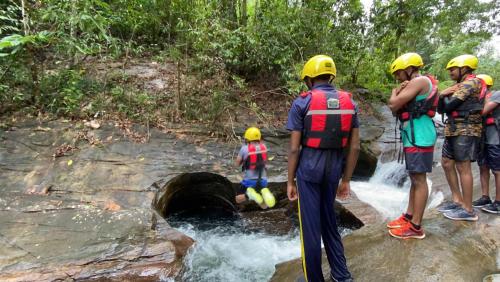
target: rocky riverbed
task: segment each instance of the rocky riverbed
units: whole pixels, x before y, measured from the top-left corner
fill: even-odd
[[[285,199],[286,160],[287,134],[283,131],[263,132],[271,149],[269,169],[270,181],[274,183],[272,189],[281,201],[275,210],[262,213],[252,205],[235,207],[232,197],[240,176],[240,171],[231,165],[240,144],[217,142],[194,129],[172,128],[168,130],[151,129],[124,123],[95,121],[93,125],[89,123],[55,120],[42,122],[32,121],[22,122],[0,131],[0,281],[7,281],[151,281],[182,280],[186,272],[185,260],[194,243],[193,239],[170,226],[167,220],[168,208],[187,211],[188,205],[165,205],[170,196],[176,199],[175,203],[200,202],[200,196],[212,195],[218,186],[205,186],[207,193],[196,193],[194,180],[202,174],[201,183],[212,183],[209,179],[217,179],[216,183],[225,183],[225,191],[207,199],[216,206],[225,203],[225,208],[242,210],[250,229],[278,235],[293,232],[296,207]],[[361,194],[336,209],[351,229],[362,228],[345,237],[346,251],[350,268],[359,281],[422,281],[474,281],[499,269],[498,252],[500,223],[498,217],[483,215],[478,223],[457,223],[445,220],[431,209],[424,221],[429,237],[422,241],[401,241],[390,238],[385,229],[386,216],[367,201],[363,202]],[[368,127],[363,128],[363,156],[356,174],[366,181],[374,173],[377,160],[375,156],[392,144],[386,129],[374,119]],[[272,281],[291,281],[300,275],[301,268],[296,260],[277,265]],[[438,168],[433,177],[433,193],[446,192],[444,177]],[[171,187],[183,187],[184,194],[166,193],[177,190]]]

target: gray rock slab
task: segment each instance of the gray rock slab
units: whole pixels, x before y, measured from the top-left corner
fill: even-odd
[[[480,281],[486,274],[498,272],[497,259],[500,237],[500,220],[499,216],[481,214],[478,223],[468,223],[451,221],[436,213],[424,221],[427,238],[420,240],[400,240],[390,236],[384,224],[371,225],[355,231],[343,239],[348,266],[356,281]],[[301,259],[297,259],[276,265],[276,271],[270,281],[293,281],[302,275]],[[330,270],[325,256],[323,256],[323,272],[326,278]]]

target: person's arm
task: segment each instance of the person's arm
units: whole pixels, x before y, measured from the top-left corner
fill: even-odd
[[[450,95],[444,98],[444,112],[449,113],[453,111],[459,107],[469,96],[473,95],[475,91],[480,91],[477,89],[481,87],[480,81],[476,80],[468,80],[456,85],[455,86],[455,91]],[[440,94],[443,95],[443,93]]]
[[[405,105],[417,96],[424,89],[428,88],[427,79],[423,78],[424,77],[420,77],[412,80],[404,87],[398,92],[398,88],[394,89],[390,98],[388,105],[392,112],[395,113],[399,111]]]
[[[234,165],[235,163],[236,168],[237,167],[241,166],[242,162],[242,158],[239,154],[236,159]]]
[[[290,201],[294,201],[298,198],[296,185],[295,182],[295,176],[298,163],[302,133],[301,131],[295,131],[295,130],[291,132],[291,134],[288,155],[288,170],[287,191],[287,195]]]
[[[453,111],[461,105],[464,101],[456,97],[452,97],[454,96],[450,97],[444,97],[443,102],[443,109],[445,113],[449,113]]]
[[[486,103],[485,104],[483,110],[483,115],[487,115],[488,114],[496,108],[499,104],[495,102],[488,102]]]
[[[238,167],[242,165],[244,161],[244,159],[248,153],[247,149],[246,151],[246,146],[242,146],[239,151],[238,155],[234,163],[235,166]]]
[[[500,103],[500,91],[495,91],[491,96],[486,102],[483,109],[483,115],[487,115],[488,114],[496,108]]]
[[[350,183],[354,170],[356,166],[360,150],[360,143],[359,128],[353,128],[350,135],[348,143],[348,152],[346,158],[346,162],[344,171],[340,185],[337,191],[337,196],[341,199],[346,199],[350,194]]]

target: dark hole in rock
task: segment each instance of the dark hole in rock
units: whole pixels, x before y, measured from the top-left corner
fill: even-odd
[[[194,173],[184,173],[179,175],[172,179],[160,188],[153,203],[154,208],[165,218],[174,215],[186,217],[197,216],[202,216],[208,219],[226,217],[230,218],[235,216],[237,212],[235,204],[235,192],[230,181],[220,175],[206,172],[198,172]]]
[[[234,202],[239,183],[232,183],[226,178],[220,175],[206,172],[197,172],[195,173],[184,173],[175,177],[159,188],[153,203],[154,208],[165,218],[169,218],[176,222],[186,220],[193,219],[197,222],[207,221],[207,227],[222,222],[228,223],[232,220],[239,218],[239,210],[244,218],[254,218],[253,222],[258,222],[260,227],[269,227],[263,229],[275,229],[279,224],[286,226],[282,220],[291,221],[292,225],[298,227],[297,201],[289,203],[286,193],[286,182],[274,182],[267,185],[276,197],[277,203],[273,210],[280,210],[283,216],[269,216],[269,210],[263,212],[253,201],[238,205]],[[354,230],[363,226],[362,222],[340,204],[336,202],[334,210],[336,214],[339,227]],[[266,220],[257,220],[259,218]]]

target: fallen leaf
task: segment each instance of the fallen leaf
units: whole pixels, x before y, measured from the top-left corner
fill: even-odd
[[[106,202],[104,209],[105,210],[113,211],[117,211],[121,210],[121,206],[112,201],[107,201],[109,202]]]
[[[272,156],[267,159],[270,161],[272,161],[275,157],[276,156]]]
[[[70,159],[67,163],[68,166],[71,166],[73,163],[72,159],[71,161]]]

